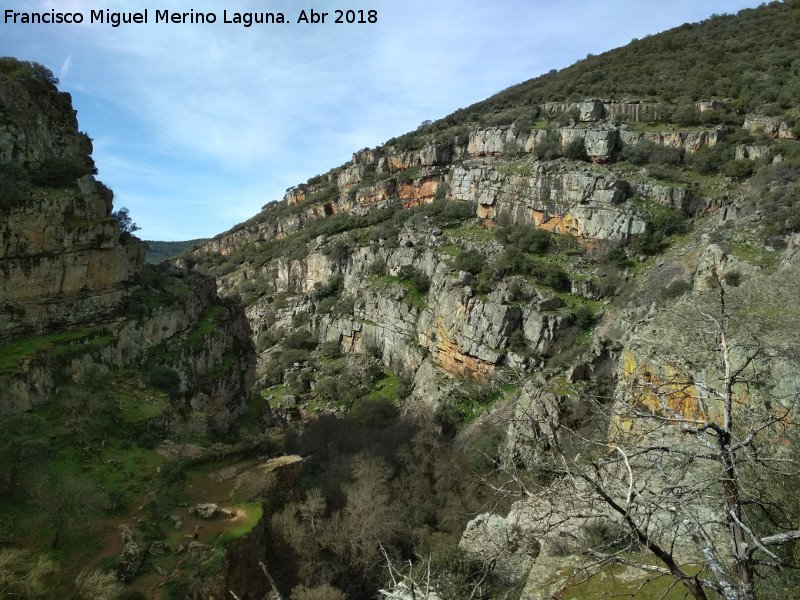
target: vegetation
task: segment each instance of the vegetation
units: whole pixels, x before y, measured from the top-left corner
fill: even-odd
[[[144,261],[149,264],[157,264],[163,261],[176,257],[188,248],[192,248],[197,247],[209,240],[206,238],[199,238],[194,240],[182,241],[159,241],[145,240],[148,245],[148,250]]]

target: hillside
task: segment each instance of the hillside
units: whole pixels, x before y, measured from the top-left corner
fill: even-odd
[[[660,507],[677,502],[686,524],[709,529],[722,495],[661,497],[676,472],[685,472],[684,486],[714,470],[689,474],[664,448],[686,445],[680,426],[631,440],[645,416],[626,407],[655,402],[678,423],[717,423],[725,411],[725,368],[714,363],[714,322],[735,342],[734,367],[751,345],[761,350],[746,361],[758,385],[730,381],[730,401],[746,398],[753,422],[735,424],[750,433],[772,431],[763,442],[778,454],[778,406],[791,410],[798,391],[792,365],[797,312],[789,308],[796,285],[798,143],[792,131],[797,110],[789,64],[799,56],[793,38],[777,33],[798,14],[795,3],[776,4],[679,28],[520,85],[375,148],[355,151],[352,161],[288,190],[282,202],[266,205],[260,214],[183,256],[179,263],[216,276],[221,294],[243,299],[259,356],[257,389],[289,423],[357,409],[372,392],[348,357],[377,362],[401,412],[431,423],[469,459],[476,475],[501,490],[502,512],[482,514],[467,525],[458,548],[486,595],[504,588],[527,598],[618,591],[598,582],[618,570],[598,568],[624,549],[627,567],[648,560],[643,538],[651,534],[677,559],[701,562],[704,545]],[[627,477],[620,455],[606,456],[609,440],[625,440],[632,455],[660,457],[635,463],[634,486],[640,493],[635,524],[566,515],[602,510],[586,487],[567,485],[577,475],[610,495],[623,494],[610,481]],[[413,542],[440,562],[447,550],[430,546],[442,516],[435,511],[427,534],[416,533]],[[323,560],[336,546],[323,542],[292,546],[306,561]],[[307,526],[300,517],[272,523],[285,537]],[[325,582],[345,580],[348,572],[329,556]],[[782,597],[779,585],[798,585],[789,575],[783,584],[760,584],[759,597]],[[735,71],[741,80],[763,82],[735,88],[725,75]],[[772,29],[769,52],[762,52],[759,32]],[[326,505],[336,510],[342,500],[325,491]],[[628,573],[633,587],[646,584],[647,576]],[[690,580],[686,571],[664,567],[677,580]],[[719,314],[721,299],[726,313],[702,326],[703,315]],[[776,502],[795,515],[796,503],[775,497]],[[324,582],[310,574],[299,582],[310,586]],[[736,50],[729,53],[710,52],[724,42]],[[695,431],[698,444],[719,443]],[[792,532],[798,521],[787,516],[782,524]],[[554,431],[565,445],[560,463]],[[277,570],[290,567],[265,553]],[[719,584],[706,580],[707,589],[721,593]],[[310,477],[305,484],[310,494],[318,483]],[[721,570],[716,581],[737,579]],[[573,578],[556,577],[569,565]],[[606,74],[586,83],[585,73]],[[696,66],[701,54],[710,67]]]
[[[78,131],[68,96],[57,91],[52,73],[40,65],[0,58],[0,383],[0,484],[7,499],[0,507],[0,587],[9,598],[52,598],[67,595],[83,598],[172,599],[289,597],[293,600],[519,598],[786,598],[800,595],[796,561],[800,531],[797,428],[800,267],[800,142],[795,134],[799,49],[789,26],[800,18],[800,2],[773,3],[646,38],[512,88],[379,146],[355,151],[351,161],[297,185],[245,222],[156,267],[144,264],[142,245],[112,218],[112,193],[93,178],[90,141]]]
[[[160,241],[146,240],[145,243],[149,246],[144,261],[148,264],[157,264],[161,262],[175,257],[188,248],[195,245],[199,245],[207,241],[204,237],[198,239],[183,241]]]
[[[95,178],[89,137],[79,131],[69,95],[58,91],[52,73],[40,65],[0,58],[0,363],[0,553],[0,593],[4,598],[109,597],[134,577],[153,541],[163,538],[159,523],[167,510],[178,510],[173,488],[214,442],[218,455],[268,447],[257,426],[247,440],[236,418],[247,412],[254,362],[249,326],[239,305],[218,297],[213,279],[172,269],[144,266],[145,244],[122,229],[112,213],[113,193]],[[197,449],[192,456],[160,448],[167,439],[176,450],[191,442]],[[191,532],[188,524],[174,529],[182,538]],[[123,543],[116,527],[125,525]]]

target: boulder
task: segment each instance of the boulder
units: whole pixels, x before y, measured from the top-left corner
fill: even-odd
[[[190,508],[188,512],[192,515],[195,515],[205,519],[210,519],[214,517],[218,510],[218,505],[214,503],[200,503]]]

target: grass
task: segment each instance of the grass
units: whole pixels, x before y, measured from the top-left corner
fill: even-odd
[[[468,223],[463,223],[456,227],[445,228],[444,230],[449,240],[463,240],[483,244],[487,243],[494,239],[494,230],[481,226],[472,225]]]
[[[617,597],[657,598],[665,600],[684,600],[688,595],[688,591],[682,584],[674,585],[674,579],[670,576],[663,575],[657,576],[647,576],[642,572],[632,571],[621,565],[606,566],[595,574],[566,586],[555,596],[561,600],[601,600]],[[690,572],[696,572],[696,569],[686,569]],[[715,594],[710,598],[720,598]],[[638,577],[632,573],[639,573]]]
[[[237,507],[237,510],[245,509],[248,515],[235,527],[223,531],[217,539],[217,543],[222,546],[229,544],[231,542],[241,538],[248,534],[258,523],[262,517],[263,513],[263,509],[260,502],[250,502]]]
[[[774,272],[777,268],[780,252],[768,252],[764,247],[745,242],[732,242],[731,247],[734,255],[739,259],[763,268],[769,273]]]
[[[437,253],[441,254],[448,257],[454,258],[461,252],[461,248],[455,244],[449,244],[440,247],[436,249]]]
[[[63,223],[64,227],[69,228],[89,228],[104,224],[116,222],[116,219],[112,217],[107,217],[96,219],[89,219],[75,215],[71,215],[66,218]]]
[[[396,374],[389,374],[376,381],[372,389],[365,397],[366,400],[379,400],[381,399],[390,401],[394,403],[399,399],[400,394],[403,390],[404,384],[400,376]]]
[[[427,298],[427,293],[413,287],[411,287],[403,299],[403,302],[420,310],[424,310],[427,305],[426,296]]]
[[[197,322],[195,326],[188,332],[186,339],[186,345],[189,347],[195,347],[202,343],[203,339],[213,331],[215,326],[215,321],[224,309],[220,306],[214,306],[207,310]]]
[[[14,373],[19,370],[21,362],[28,360],[42,353],[55,350],[57,355],[65,355],[84,352],[87,348],[84,344],[72,347],[80,342],[89,342],[90,347],[102,347],[111,341],[112,336],[101,336],[104,330],[100,325],[75,331],[35,336],[21,339],[0,348],[0,375]]]

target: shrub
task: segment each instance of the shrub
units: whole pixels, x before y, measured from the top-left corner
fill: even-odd
[[[470,273],[473,275],[477,275],[483,268],[486,262],[485,256],[481,253],[474,250],[462,250],[456,257],[453,263],[453,268],[459,271],[465,271]]]
[[[11,162],[0,166],[0,209],[8,209],[21,205],[25,200],[30,187],[30,178],[27,171],[19,163]]]
[[[299,329],[294,331],[285,338],[282,343],[282,347],[286,350],[302,350],[309,351],[314,349],[317,343],[310,331],[303,329]]]
[[[595,317],[591,307],[587,304],[581,304],[574,313],[573,313],[576,325],[582,330],[590,328],[594,323]]]
[[[524,352],[527,348],[527,342],[523,330],[517,329],[509,336],[508,341],[508,348],[517,353]]]
[[[566,146],[564,150],[564,157],[575,160],[586,160],[588,157],[586,152],[584,135],[571,140]]]
[[[688,281],[679,279],[672,282],[663,289],[661,293],[662,299],[667,300],[675,299],[692,289],[692,284]]]
[[[303,585],[299,585],[293,589],[290,596],[290,600],[345,600],[346,597],[344,593],[328,584],[322,584],[322,585],[310,588]]]
[[[39,169],[31,171],[31,181],[35,186],[56,187],[74,185],[77,179],[86,175],[98,173],[90,157],[73,157],[54,157],[45,160]]]
[[[559,268],[550,268],[544,278],[543,283],[557,291],[569,292],[571,288],[571,280],[566,272]]]
[[[430,278],[421,271],[410,265],[405,265],[399,270],[398,275],[401,280],[405,280],[409,282],[413,288],[421,294],[424,294],[428,292],[430,285]]]
[[[165,366],[156,366],[147,373],[147,385],[163,391],[167,393],[171,396],[176,394],[180,388],[180,375],[174,370]]]
[[[724,171],[726,176],[741,180],[750,177],[753,173],[755,165],[753,159],[740,159],[736,160],[728,161],[725,165]]]
[[[723,279],[725,283],[732,287],[738,287],[742,280],[742,276],[740,272],[736,271],[729,271],[724,274]]]
[[[555,134],[548,133],[545,139],[536,144],[534,151],[534,155],[541,160],[551,160],[557,158],[559,155],[559,144],[556,138]]]
[[[141,228],[135,223],[134,223],[130,216],[129,211],[126,207],[121,207],[118,211],[112,212],[111,216],[117,220],[120,232],[123,233],[132,233],[139,230]]]

